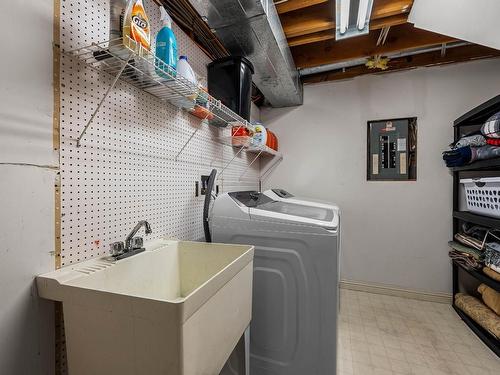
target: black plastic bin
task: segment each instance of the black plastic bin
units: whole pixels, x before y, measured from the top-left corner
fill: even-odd
[[[218,99],[225,105],[248,121],[250,120],[252,81],[252,76],[254,72],[253,64],[245,58],[237,56],[232,56],[220,59],[214,61],[208,65],[208,86],[209,94]]]

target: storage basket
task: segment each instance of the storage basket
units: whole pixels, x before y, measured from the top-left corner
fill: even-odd
[[[465,192],[468,210],[472,212],[494,217],[500,217],[500,177],[495,177],[491,178],[460,179],[460,182],[465,185]]]

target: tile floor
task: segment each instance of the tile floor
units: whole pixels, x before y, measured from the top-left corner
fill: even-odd
[[[342,289],[341,294],[341,305],[338,362],[338,375],[397,375],[401,374],[428,375],[500,375],[500,361],[468,328],[461,320],[450,305],[347,290]]]

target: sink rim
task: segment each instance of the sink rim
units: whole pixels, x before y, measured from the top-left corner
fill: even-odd
[[[55,291],[49,292],[46,287],[43,293],[39,293],[42,298],[64,302],[62,288],[76,289],[80,289],[97,293],[104,293],[117,296],[121,296],[176,305],[181,305],[191,301],[197,305],[204,303],[246,266],[253,261],[254,251],[254,245],[225,244],[221,243],[206,243],[194,241],[184,241],[163,238],[154,240],[145,244],[145,251],[128,258],[122,259],[118,261],[109,256],[104,256],[86,260],[82,262],[69,265],[60,269],[43,274],[36,277],[40,292],[40,284],[46,281],[56,283],[60,289],[61,298],[57,298]],[[143,257],[160,250],[173,245],[178,246],[182,243],[200,245],[223,246],[247,248],[243,252],[201,284],[185,296],[172,299],[150,297],[138,294],[134,294],[91,287],[76,284],[78,280],[106,270],[120,263],[129,262],[138,257]],[[196,295],[211,285],[212,292],[195,302]]]

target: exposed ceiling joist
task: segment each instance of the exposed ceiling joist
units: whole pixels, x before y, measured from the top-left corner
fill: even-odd
[[[388,64],[388,69],[383,72],[368,68],[364,65],[360,65],[331,72],[323,73],[307,76],[302,79],[304,83],[316,83],[353,78],[360,75],[375,74],[383,74],[390,72],[412,69],[417,67],[434,66],[480,59],[489,58],[500,57],[500,50],[493,49],[477,45],[467,45],[469,46],[458,47],[447,50],[443,57],[440,50],[409,56],[397,58],[390,60]]]
[[[386,17],[374,19],[371,20],[370,25],[370,30],[378,30],[387,27],[395,26],[405,24],[407,23],[407,20],[408,14],[401,14],[397,15],[394,15]]]
[[[326,30],[335,29],[335,24],[331,9],[330,8],[330,4],[326,3],[309,8],[307,12],[291,12],[281,16],[281,21],[286,38],[290,38]]]
[[[330,0],[288,0],[281,2],[278,0],[276,7],[278,13],[281,14],[310,7],[311,6],[328,2]]]
[[[304,68],[328,64],[377,55],[383,55],[399,51],[402,51],[453,42],[453,38],[418,29],[409,24],[393,26],[385,44],[380,46],[376,45],[378,38],[378,33],[372,33],[358,37],[336,41],[330,40],[292,48],[292,52],[297,68]]]
[[[408,14],[410,11],[414,0],[375,0],[373,6],[371,19],[375,19],[393,16],[401,14]]]
[[[288,39],[288,43],[290,47],[294,47],[307,44],[314,43],[322,41],[334,39],[335,37],[335,31],[330,29],[314,33],[303,35]]]
[[[295,37],[288,39],[288,43],[290,47],[294,47],[307,44],[314,43],[327,40],[335,39],[335,29],[330,29],[314,33],[307,34]],[[370,26],[370,30],[377,30],[381,29],[385,27],[395,26],[407,23],[407,14],[401,14],[375,20],[371,22]]]

